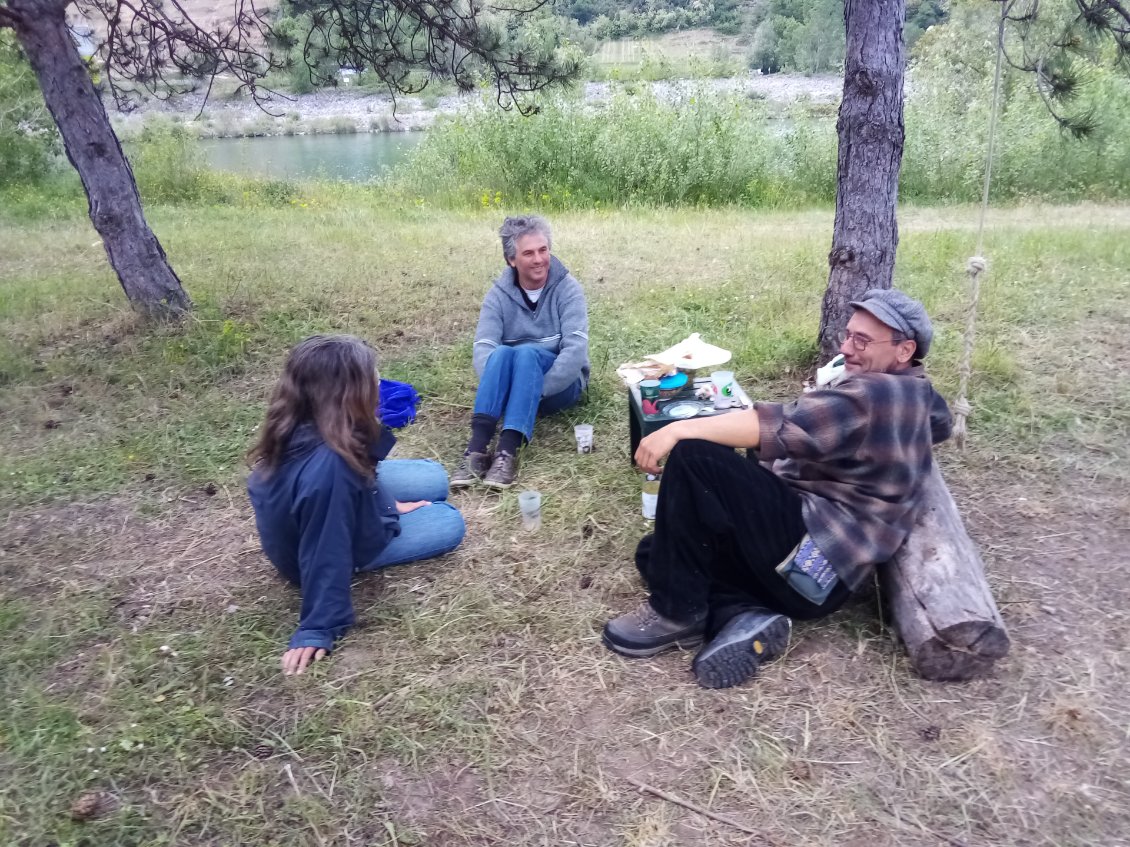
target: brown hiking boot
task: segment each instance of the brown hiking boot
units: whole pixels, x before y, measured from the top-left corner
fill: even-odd
[[[469,452],[463,455],[457,468],[453,473],[450,479],[450,487],[464,487],[469,486],[482,479],[491,466],[493,456],[489,453]]]
[[[604,627],[603,642],[610,650],[631,657],[649,657],[674,647],[685,649],[697,646],[702,642],[705,628],[705,616],[693,621],[680,622],[664,617],[654,610],[649,601],[645,601],[635,610],[609,621]]]
[[[518,457],[501,451],[495,457],[483,479],[485,485],[493,488],[504,489],[513,485],[516,480],[519,466]]]

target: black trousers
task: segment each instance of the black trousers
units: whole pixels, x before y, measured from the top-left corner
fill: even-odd
[[[766,609],[800,619],[820,618],[839,609],[850,592],[839,582],[822,605],[815,605],[793,589],[775,569],[805,536],[801,499],[786,483],[751,457],[745,458],[730,448],[702,440],[680,441],[669,456],[662,477],[654,534],[643,537],[637,549],[636,564],[650,591],[652,608],[666,617],[684,622],[707,614],[707,635],[712,637],[736,614],[753,609]]]

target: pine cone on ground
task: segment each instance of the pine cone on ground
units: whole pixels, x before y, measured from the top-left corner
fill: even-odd
[[[102,810],[104,800],[102,792],[84,792],[73,801],[70,808],[70,815],[73,821],[82,822],[95,818]]]
[[[267,759],[274,755],[274,749],[272,745],[265,743],[260,743],[251,751],[254,758],[261,760]]]

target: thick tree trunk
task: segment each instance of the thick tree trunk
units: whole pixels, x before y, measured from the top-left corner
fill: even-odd
[[[38,78],[45,102],[61,133],[67,155],[80,176],[89,201],[89,215],[132,307],[146,316],[164,318],[180,316],[192,305],[158,240],[145,221],[134,176],[83,61],[65,24],[66,0],[9,0],[7,9],[24,52]]]
[[[881,580],[894,625],[917,673],[930,680],[964,680],[990,673],[996,661],[1009,653],[1009,638],[986,579],[983,563],[961,520],[955,504],[936,465],[923,483],[922,505],[910,535],[891,561],[880,567]]]
[[[832,248],[829,255],[830,275],[824,300],[819,336],[822,357],[827,360],[837,352],[836,336],[845,327],[852,311],[848,303],[870,288],[891,288],[898,237],[896,210],[899,175],[904,142],[903,93],[905,58],[903,39],[906,0],[847,0],[845,7],[846,39],[845,80],[837,127],[839,141],[836,210]]]

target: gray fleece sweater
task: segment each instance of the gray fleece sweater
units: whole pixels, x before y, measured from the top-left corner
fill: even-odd
[[[557,359],[545,375],[542,395],[548,397],[563,391],[580,378],[587,387],[590,371],[588,352],[588,325],[587,306],[582,286],[556,257],[551,257],[548,279],[535,308],[529,308],[518,286],[515,269],[507,267],[495,281],[485,297],[481,310],[473,348],[473,366],[480,378],[491,353],[500,345],[512,346],[535,344],[557,354]]]

